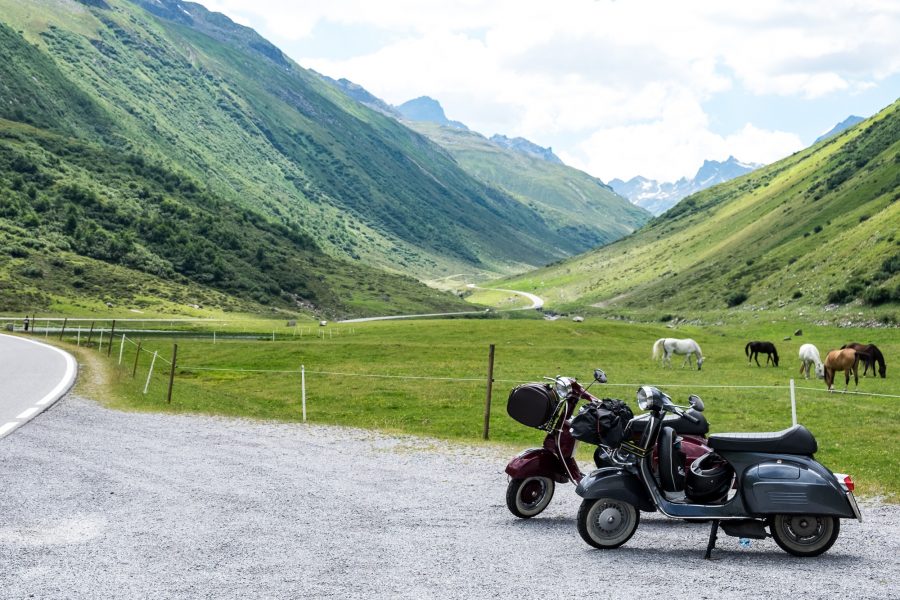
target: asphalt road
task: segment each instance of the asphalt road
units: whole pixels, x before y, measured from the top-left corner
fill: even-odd
[[[812,560],[787,556],[771,540],[753,541],[750,548],[741,548],[735,538],[721,537],[714,562],[701,560],[709,526],[672,521],[645,513],[634,537],[618,551],[591,550],[577,535],[574,519],[579,502],[570,486],[560,486],[549,508],[539,517],[523,522],[510,515],[503,503],[507,481],[503,469],[513,450],[334,427],[180,415],[127,413],[108,410],[91,401],[69,396],[0,444],[0,598],[80,599],[315,598],[416,599],[599,598],[838,598],[900,598],[900,507],[863,501],[864,522],[843,521],[839,539],[828,553]]]
[[[0,334],[0,439],[42,412],[71,387],[77,372],[77,365],[73,357],[64,351],[32,339]]]
[[[470,311],[424,314],[401,315],[372,317],[349,319],[338,322],[342,323],[351,323],[418,318],[441,317],[467,315],[483,314],[488,311],[480,311]],[[507,312],[525,310],[538,309],[542,308],[544,303],[543,299],[531,293],[519,291],[494,288],[481,288],[473,284],[467,284],[470,289],[476,289],[500,291],[523,296],[533,303],[530,306],[517,308],[499,310],[496,312]]]

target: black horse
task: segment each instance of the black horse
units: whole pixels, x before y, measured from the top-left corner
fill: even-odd
[[[750,341],[745,347],[745,353],[748,357],[748,364],[755,359],[757,366],[761,366],[758,360],[758,354],[763,353],[767,355],[766,363],[772,362],[774,367],[778,367],[779,359],[777,351],[773,343],[764,341]]]
[[[864,345],[857,343],[849,343],[840,348],[851,348],[856,350],[860,358],[864,363],[864,376],[866,375],[870,367],[875,375],[875,363],[878,363],[878,372],[881,378],[886,378],[886,365],[884,357],[881,351],[873,344]]]

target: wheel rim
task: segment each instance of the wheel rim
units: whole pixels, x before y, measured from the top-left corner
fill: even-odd
[[[604,545],[610,545],[618,543],[629,536],[635,519],[633,506],[611,499],[601,499],[595,503],[588,516],[588,529],[592,538]]]
[[[805,515],[786,515],[779,517],[777,525],[785,542],[799,550],[809,550],[814,549],[829,537],[832,527],[832,522],[830,518],[826,519],[821,517]]]
[[[519,488],[516,498],[516,504],[518,509],[524,514],[528,514],[540,512],[549,503],[552,483],[549,479],[541,477],[533,477],[525,480]]]

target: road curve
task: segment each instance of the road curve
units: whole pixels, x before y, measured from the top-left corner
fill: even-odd
[[[497,288],[486,288],[477,286],[474,284],[468,284],[467,287],[471,289],[485,290],[490,291],[490,290],[510,293],[523,296],[529,299],[532,303],[530,306],[512,309],[504,309],[507,310],[525,310],[538,309],[542,308],[544,304],[544,300],[537,295],[522,291]]]
[[[419,318],[441,317],[467,315],[484,314],[490,311],[490,308],[485,310],[478,310],[457,312],[422,314],[400,315],[360,318],[343,320],[337,322],[344,323],[355,323],[388,320]],[[490,290],[505,292],[524,296],[532,302],[531,306],[516,308],[499,310],[496,312],[503,312],[525,310],[538,309],[542,308],[544,303],[543,299],[531,293],[520,291],[495,288],[481,288],[471,283],[466,286],[471,289]]]
[[[0,334],[0,438],[4,437],[48,408],[70,388],[77,374],[77,363],[71,355],[57,348],[31,339]]]

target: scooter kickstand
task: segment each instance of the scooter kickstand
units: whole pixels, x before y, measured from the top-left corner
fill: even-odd
[[[708,544],[704,558],[704,559],[708,560],[712,560],[711,555],[712,551],[715,546],[717,538],[717,533],[719,525],[719,520],[713,520],[712,522]]]

